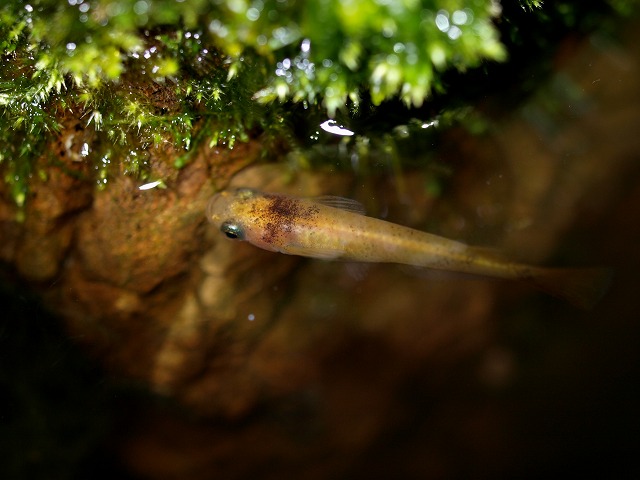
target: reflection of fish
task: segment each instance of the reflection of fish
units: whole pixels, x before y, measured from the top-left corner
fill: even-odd
[[[236,190],[226,190],[214,195],[207,207],[207,218],[229,238],[247,241],[263,249],[287,254],[326,259],[338,259],[368,262],[396,263],[503,278],[525,280],[555,296],[561,297],[580,307],[589,308],[597,302],[604,292],[610,279],[610,270],[597,268],[577,269],[553,269],[531,266],[506,260],[485,250],[424,232],[366,216],[362,205],[353,200],[329,196],[313,198],[301,198],[280,194],[263,193],[243,187]]]

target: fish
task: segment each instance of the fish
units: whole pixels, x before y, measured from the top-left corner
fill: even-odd
[[[356,200],[335,196],[301,197],[277,193],[266,193],[250,188],[220,190],[209,200],[206,210],[207,219],[229,239],[244,241],[269,251],[318,259],[401,264],[505,279],[522,280],[554,296],[561,298],[582,309],[591,309],[606,292],[612,273],[610,269],[597,267],[573,268],[550,268],[531,265],[510,260],[484,247],[474,247],[465,243],[365,215],[364,206]]]

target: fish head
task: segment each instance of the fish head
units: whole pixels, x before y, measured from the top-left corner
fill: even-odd
[[[291,248],[299,242],[298,235],[300,230],[314,230],[317,223],[315,220],[319,210],[315,203],[287,195],[281,194],[264,193],[247,188],[242,188],[234,190],[225,190],[218,193],[209,201],[206,214],[209,221],[227,237],[234,240],[243,240],[265,250],[289,253]]]
[[[237,189],[224,190],[217,193],[209,200],[206,211],[207,218],[212,224],[229,238],[236,240],[247,240],[247,229],[251,228],[251,218],[250,211],[252,205],[259,194],[256,190],[245,188],[239,188]]]
[[[273,201],[273,196],[248,188],[239,188],[237,189],[223,190],[212,197],[207,206],[206,214],[209,221],[222,233],[228,238],[234,240],[246,241],[261,248],[272,251],[278,251],[279,247],[267,233],[273,224],[273,216],[269,210],[269,206]]]

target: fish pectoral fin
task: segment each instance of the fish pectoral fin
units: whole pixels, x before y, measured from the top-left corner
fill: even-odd
[[[293,244],[289,244],[282,248],[281,253],[292,255],[314,258],[318,259],[331,260],[337,259],[342,253],[333,249],[329,249],[304,246]]]
[[[326,195],[325,196],[313,197],[312,200],[323,205],[344,210],[353,213],[362,215],[366,215],[366,210],[363,204],[356,200],[343,197]]]

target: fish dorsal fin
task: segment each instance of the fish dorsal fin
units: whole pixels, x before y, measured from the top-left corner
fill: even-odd
[[[324,195],[324,196],[313,197],[312,200],[323,205],[344,210],[353,213],[362,215],[366,215],[366,211],[364,205],[356,200],[337,196]]]

